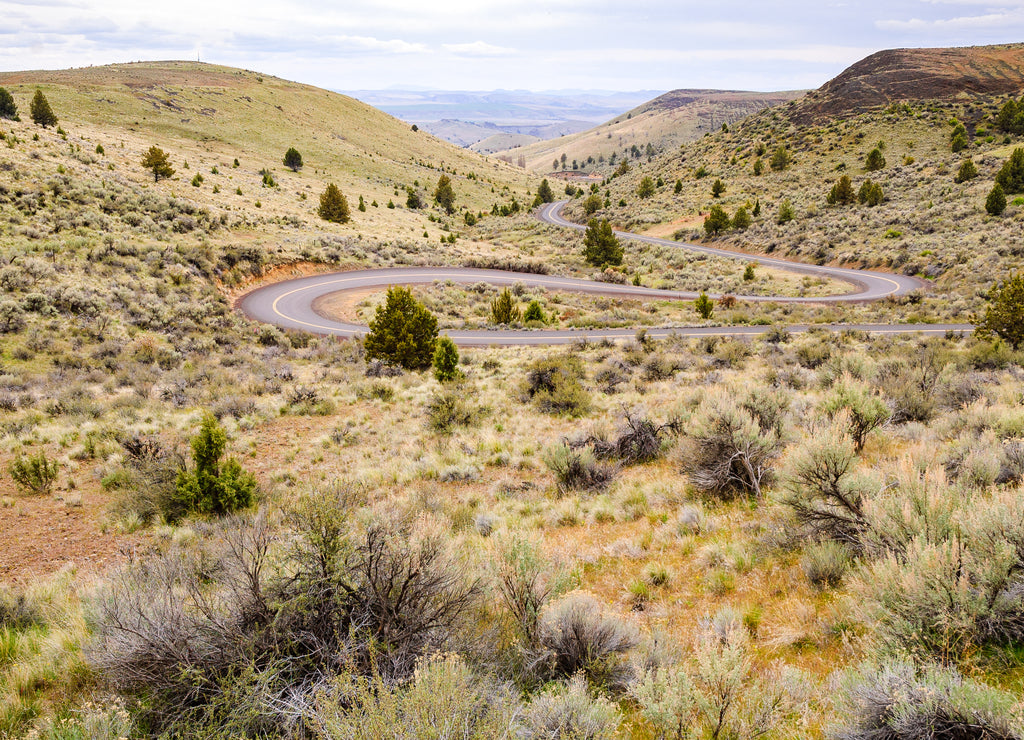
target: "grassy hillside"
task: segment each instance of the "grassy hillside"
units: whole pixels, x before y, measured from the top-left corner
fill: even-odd
[[[799,125],[789,117],[798,104],[766,110],[715,134],[650,160],[635,159],[597,188],[600,208],[591,215],[608,218],[625,228],[682,238],[707,239],[702,223],[713,206],[721,206],[731,218],[741,206],[750,214],[759,206],[760,212],[746,229],[727,228],[711,241],[750,252],[770,253],[811,262],[868,267],[920,275],[934,283],[918,315],[966,318],[977,307],[980,294],[1019,262],[1020,252],[1014,242],[1024,214],[1024,202],[1014,193],[1003,216],[989,216],[984,205],[995,176],[1015,148],[1024,145],[1022,138],[997,130],[993,121],[1006,97],[984,97],[961,102],[926,101],[908,102],[821,124]],[[855,194],[868,179],[880,185],[885,199],[877,206],[828,204],[830,190],[844,174],[850,178]],[[951,143],[957,121],[966,125],[967,148],[953,153]],[[960,167],[970,158],[979,173],[974,179],[956,182]],[[867,171],[867,155],[878,147],[886,165],[877,171]],[[784,170],[773,170],[769,161],[781,147],[790,159]],[[587,193],[580,194],[568,211],[582,221]],[[655,185],[653,194],[641,199],[638,188],[645,177]],[[780,209],[785,201],[792,207],[793,219],[780,224]],[[725,188],[718,198],[711,189],[719,179]]]
[[[405,187],[415,185],[428,202],[441,170],[452,175],[459,205],[477,211],[489,208],[506,186],[524,198],[530,182],[523,173],[498,161],[490,163],[346,96],[248,71],[190,62],[168,62],[117,65],[60,71],[0,73],[0,85],[10,89],[27,121],[29,101],[36,88],[43,90],[62,125],[83,149],[83,157],[90,157],[97,143],[107,152],[102,165],[113,164],[118,177],[143,186],[147,177],[139,164],[142,153],[153,143],[170,152],[177,179],[154,188],[212,208],[251,209],[257,199],[261,202],[261,214],[300,218],[318,226],[315,214],[319,196],[328,181],[336,182],[355,207],[360,194],[368,204],[376,200],[381,207],[357,215],[348,231],[392,236],[411,229],[418,233],[428,224],[424,214],[381,210],[389,200],[405,205]],[[285,151],[293,145],[302,153],[305,167],[296,174],[281,164]],[[260,170],[269,169],[280,188],[262,188]],[[188,187],[197,172],[205,179],[199,188]]]
[[[675,90],[660,96],[604,124],[579,133],[508,149],[497,154],[517,159],[525,155],[527,168],[537,172],[550,172],[554,161],[565,153],[569,169],[575,159],[583,171],[609,172],[615,168],[606,162],[612,154],[637,147],[646,154],[648,143],[657,151],[673,149],[681,143],[694,140],[721,127],[722,123],[731,123],[763,108],[798,97],[801,92],[760,93],[701,90]]]

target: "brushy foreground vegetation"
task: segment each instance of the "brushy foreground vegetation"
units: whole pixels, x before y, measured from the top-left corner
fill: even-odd
[[[149,142],[129,155],[103,154],[50,94],[63,131],[5,122],[0,191],[0,428],[2,565],[13,576],[0,591],[0,736],[65,739],[138,737],[823,738],[1022,737],[1024,604],[1024,358],[1012,337],[901,337],[775,329],[756,340],[675,338],[541,348],[456,351],[442,340],[408,371],[382,361],[362,345],[253,325],[233,312],[226,293],[295,260],[339,266],[462,262],[467,258],[534,269],[582,269],[582,244],[517,216],[486,215],[471,232],[487,242],[464,248],[447,240],[447,204],[419,205],[415,234],[361,236],[358,206],[349,225],[320,223],[311,201],[291,213],[283,193],[267,185],[271,213],[205,195],[179,196],[140,165]],[[482,309],[508,320],[538,321],[524,295],[483,294]],[[109,539],[107,563],[74,563],[73,535]],[[627,247],[624,261],[649,259],[652,272],[673,257]],[[823,308],[773,309],[765,317],[832,315]],[[891,306],[850,308],[850,314],[904,311]],[[316,150],[304,150],[303,177],[315,168]],[[743,264],[722,280],[745,283]]]
[[[169,423],[178,416],[166,402],[145,402],[165,430],[145,441],[110,430],[93,436],[113,502],[108,527],[144,528],[148,549],[93,586],[77,586],[69,573],[46,584],[4,592],[4,730],[53,737],[122,735],[368,737],[371,733],[413,737],[445,725],[471,737],[791,737],[928,736],[927,727],[984,727],[991,737],[1018,737],[1024,545],[1024,376],[1019,355],[992,341],[953,338],[901,339],[813,333],[745,342],[685,340],[462,354],[461,377],[441,384],[428,373],[386,374],[346,344],[282,349],[277,357],[299,375],[328,359],[332,372],[255,398],[243,415],[220,414],[239,447],[265,430],[277,435],[309,418],[318,430],[295,438],[294,451],[259,468],[264,484],[260,502],[230,518],[187,517],[172,525],[152,505],[153,492],[182,485],[171,473],[189,469]],[[100,401],[99,420],[117,410]]]

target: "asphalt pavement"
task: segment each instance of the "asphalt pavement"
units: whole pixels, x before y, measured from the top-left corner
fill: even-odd
[[[316,299],[335,293],[448,281],[461,284],[484,282],[499,286],[517,284],[548,289],[665,300],[693,300],[697,294],[689,291],[671,291],[564,277],[458,267],[410,267],[339,272],[293,279],[258,288],[240,297],[235,306],[253,320],[286,328],[342,337],[362,336],[369,330],[366,326],[335,320],[315,311]],[[849,293],[814,298],[778,296],[735,296],[743,302],[835,303],[877,300],[922,289],[926,285],[916,278],[880,272],[802,264],[775,258],[740,253],[699,245],[616,231],[620,237],[739,260],[793,272],[845,280],[852,286]],[[556,345],[584,341],[620,340],[634,337],[637,329],[550,330],[498,329],[490,330],[451,330],[444,332],[461,346]],[[671,336],[755,336],[773,328],[766,326],[720,326],[702,327],[668,326],[646,328],[647,337],[660,338]],[[815,325],[831,330],[855,330],[872,333],[927,333],[966,332],[974,328],[970,324]],[[546,205],[538,214],[542,221],[566,228],[582,229],[586,228],[565,220],[560,213],[566,201]],[[793,334],[808,330],[807,324],[783,327]]]

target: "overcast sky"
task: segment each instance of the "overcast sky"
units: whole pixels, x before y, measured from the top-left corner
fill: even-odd
[[[418,87],[451,90],[525,89],[542,90],[571,88],[629,90],[692,87],[759,90],[814,88],[870,52],[896,47],[956,46],[1024,41],[1024,0],[888,0],[884,2],[685,0],[348,0],[332,3],[309,0],[183,0],[155,3],[142,0],[0,0],[0,70],[48,69],[142,60],[195,59],[251,69],[327,88],[342,90]]]

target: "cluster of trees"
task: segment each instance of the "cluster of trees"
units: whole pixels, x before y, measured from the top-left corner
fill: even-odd
[[[1024,133],[1024,101],[1019,102],[1010,98],[1002,107],[997,115],[995,123],[997,128],[1005,132],[1019,135]]]
[[[884,199],[884,193],[880,184],[867,179],[863,182],[858,191],[854,191],[851,178],[847,175],[842,175],[831,189],[826,199],[829,205],[850,205],[855,202],[872,207],[879,205]]]
[[[705,219],[703,227],[708,236],[716,236],[720,233],[731,228],[741,230],[748,228],[751,223],[751,216],[745,206],[740,206],[731,219],[723,207],[714,204]],[[755,210],[760,214],[759,201],[755,206]]]
[[[1001,215],[1005,210],[1007,205],[1006,194],[1024,192],[1024,148],[1019,147],[1014,149],[1010,157],[1000,169],[995,178],[995,183],[986,200],[985,207],[989,214],[995,216]]]
[[[346,223],[352,219],[347,199],[335,183],[330,183],[320,197],[317,213],[324,220],[336,223]],[[142,166],[152,172],[155,182],[172,177],[176,170],[171,166],[169,154],[154,144],[142,157]],[[449,215],[454,214],[456,197],[450,178],[442,173],[433,194],[434,202]],[[298,172],[303,166],[302,154],[294,147],[290,147],[284,155],[283,164],[294,172]],[[418,209],[424,206],[418,191],[410,185],[407,189],[407,208]],[[555,198],[548,183],[545,179],[538,190],[538,202],[552,202]],[[264,186],[276,186],[269,169],[262,171]],[[0,115],[4,110],[6,89],[0,88]],[[361,195],[358,209],[365,212],[366,208]],[[192,184],[197,186],[203,179],[198,174]],[[16,108],[11,100],[11,111],[16,116]],[[470,224],[470,218],[465,219],[468,225],[475,223],[475,216]]]
[[[37,89],[30,103],[30,114],[33,122],[37,125],[47,128],[57,125],[58,120],[42,90]],[[6,88],[0,87],[0,118],[9,120],[20,121],[16,103],[12,95]]]

